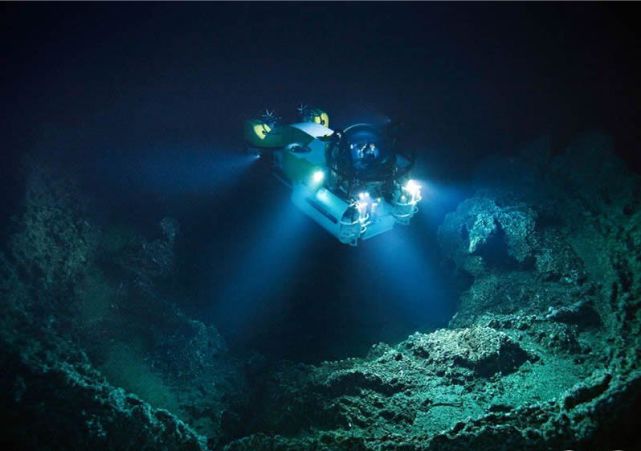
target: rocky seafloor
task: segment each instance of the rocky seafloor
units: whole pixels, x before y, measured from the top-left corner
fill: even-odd
[[[500,449],[638,449],[641,405],[641,182],[614,154],[611,139],[601,134],[582,135],[565,149],[554,149],[544,140],[509,158],[491,158],[476,172],[476,192],[446,215],[437,233],[443,256],[466,284],[448,328],[414,334],[398,344],[374,344],[367,356],[319,363],[269,362],[259,355],[238,355],[229,351],[215,327],[190,318],[178,308],[172,286],[175,240],[181,238],[178,224],[169,218],[162,219],[156,237],[144,237],[120,226],[95,226],[72,183],[41,166],[32,166],[26,187],[24,207],[0,258],[2,312],[0,330],[1,387],[3,427],[0,443],[6,449],[226,449],[230,450],[367,449],[495,450]]]

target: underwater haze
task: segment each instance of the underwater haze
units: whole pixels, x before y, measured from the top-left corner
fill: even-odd
[[[638,12],[627,4],[268,3],[0,4],[1,214],[0,233],[0,404],[2,449],[353,450],[640,449],[641,373],[641,119]],[[423,198],[411,223],[348,247],[298,209],[264,158],[246,152],[242,124],[267,109],[291,117],[301,103],[324,109],[335,131],[357,123],[403,124],[397,145],[417,155],[412,175],[420,184]]]

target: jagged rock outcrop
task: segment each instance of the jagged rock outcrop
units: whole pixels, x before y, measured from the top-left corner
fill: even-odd
[[[639,213],[641,202],[639,177],[626,172],[623,164],[612,152],[610,139],[602,135],[590,134],[578,138],[564,153],[553,156],[544,141],[541,146],[527,149],[520,159],[492,160],[481,170],[477,182],[480,189],[476,195],[460,204],[456,211],[447,215],[439,230],[439,240],[446,257],[452,260],[458,269],[472,276],[472,285],[462,296],[460,307],[452,324],[460,326],[472,324],[483,312],[509,313],[513,312],[540,313],[544,310],[586,303],[598,312],[602,321],[610,323],[613,317],[626,308],[622,306],[612,307],[607,299],[624,297],[639,298],[631,293],[632,281],[639,272],[639,247],[633,244],[639,240]]]
[[[449,214],[439,229],[439,242],[457,266],[473,275],[480,274],[487,271],[490,264],[502,267],[512,265],[517,267],[533,256],[533,251],[537,243],[537,238],[534,231],[537,214],[523,203],[515,203],[503,206],[498,206],[492,198],[480,196],[463,201],[454,213]]]

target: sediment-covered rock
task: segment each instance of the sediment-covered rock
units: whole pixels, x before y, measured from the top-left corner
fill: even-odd
[[[418,357],[423,357],[433,364],[447,366],[456,365],[470,370],[474,376],[489,376],[498,372],[505,373],[511,372],[518,368],[528,357],[527,353],[516,343],[505,334],[489,327],[474,327],[467,329],[451,330],[443,329],[428,335],[420,334],[413,335],[404,343],[404,347]]]

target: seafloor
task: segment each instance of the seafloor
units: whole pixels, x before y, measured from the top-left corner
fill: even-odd
[[[74,183],[44,165],[32,164],[25,186],[24,206],[0,261],[0,341],[3,430],[0,440],[3,449],[227,449],[231,450],[368,449],[493,450],[640,449],[641,358],[641,183],[613,153],[611,140],[600,134],[581,136],[565,149],[554,151],[543,143],[512,157],[491,158],[477,172],[474,194],[445,216],[437,234],[443,255],[469,284],[458,300],[458,309],[448,328],[411,335],[397,345],[375,344],[366,357],[318,363],[271,362],[257,354],[248,356],[231,353],[215,327],[190,318],[172,302],[167,277],[178,263],[173,251],[178,225],[171,219],[163,220],[156,240],[129,232],[126,228],[97,226],[83,213],[89,208]]]

